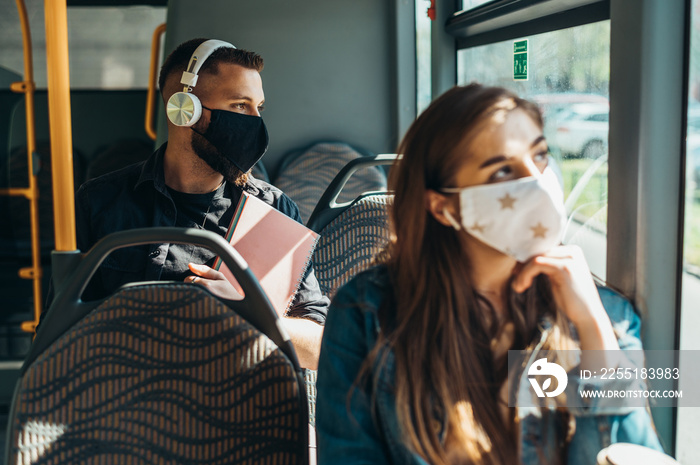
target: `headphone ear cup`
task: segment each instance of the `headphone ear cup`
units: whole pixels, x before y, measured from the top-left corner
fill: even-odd
[[[200,101],[197,96],[191,93],[183,92],[177,92],[170,97],[166,106],[166,111],[168,118],[174,125],[182,127],[189,127],[195,124],[201,116],[202,110],[202,106]]]

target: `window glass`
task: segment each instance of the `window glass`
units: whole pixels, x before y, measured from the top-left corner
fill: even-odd
[[[99,7],[67,8],[71,88],[76,89],[147,89],[152,34],[156,27],[166,20],[166,7],[129,6],[125,7]],[[0,0],[0,52],[0,80],[3,74],[13,73],[23,76],[23,60],[22,35],[15,0]],[[47,84],[45,48],[44,0],[25,0],[31,31],[33,46],[34,78],[38,88],[46,88]]]
[[[582,246],[593,274],[605,280],[607,205],[607,150],[608,142],[610,21],[604,21],[528,37],[461,50],[457,56],[458,82],[462,85],[475,81],[485,84],[505,87],[539,104],[545,120],[544,132],[550,148],[552,163],[560,173],[564,188],[569,219],[565,242]],[[515,42],[521,43],[527,38],[527,58],[522,57],[522,44],[516,51]]]
[[[416,1],[416,54],[417,58],[416,63],[417,68],[416,79],[417,90],[416,101],[417,114],[419,114],[428,106],[431,101],[431,94],[432,90],[431,79],[431,32],[432,22],[427,15],[427,9],[430,3],[423,1]]]
[[[495,0],[462,0],[461,2],[462,6],[461,10],[468,10],[482,5],[490,2]]]
[[[700,314],[698,304],[700,300],[700,2],[692,1],[690,49],[688,120],[686,144],[686,174],[683,263],[681,305],[680,350],[700,350],[700,339],[697,335],[697,330],[700,326]],[[700,450],[697,446],[697,439],[700,434],[700,407],[684,407],[681,401],[677,419],[676,458],[682,463],[700,463]]]

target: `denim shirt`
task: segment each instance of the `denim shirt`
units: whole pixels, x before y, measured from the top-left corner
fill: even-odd
[[[323,337],[318,374],[317,416],[318,454],[319,464],[338,463],[348,464],[361,463],[426,464],[425,460],[408,449],[404,444],[397,417],[393,385],[395,369],[393,353],[389,350],[384,365],[374,367],[367,382],[360,386],[355,385],[357,375],[363,362],[376,343],[380,330],[378,310],[390,287],[386,267],[380,266],[361,273],[338,291],[331,304]],[[615,413],[607,409],[604,415],[593,401],[585,408],[569,410],[576,420],[576,431],[567,449],[569,465],[595,465],[597,452],[615,442],[635,443],[662,451],[647,410],[643,408],[628,408]],[[544,464],[558,455],[556,415],[541,415],[539,408],[517,408],[519,435],[518,454],[522,464]],[[620,349],[641,349],[640,333],[640,320],[629,302],[609,289],[599,288],[600,297],[618,335]],[[526,375],[521,381],[528,384]],[[444,419],[435,419],[444,425]]]

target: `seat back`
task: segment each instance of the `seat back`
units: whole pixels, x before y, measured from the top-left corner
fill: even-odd
[[[40,244],[41,256],[47,259],[54,246],[53,189],[51,147],[48,140],[37,141],[33,162],[36,175],[36,181],[39,192],[38,205]],[[3,216],[8,218],[6,227],[0,228],[0,243],[8,245],[0,250],[0,257],[15,256],[24,259],[31,257],[31,230],[29,201],[23,197],[11,197],[6,200],[8,209],[0,212]],[[0,167],[0,174],[6,177],[7,185],[12,188],[25,188],[29,187],[28,163],[26,146],[16,148],[9,153],[6,166]],[[73,158],[73,173],[75,190],[81,184],[84,171],[83,156],[79,151],[74,151]]]
[[[315,272],[322,292],[330,297],[334,295],[336,290],[358,273],[369,267],[373,262],[378,252],[382,250],[389,240],[390,234],[388,216],[388,209],[394,196],[387,192],[364,192],[351,202],[342,202],[338,200],[349,181],[358,170],[371,166],[376,168],[380,165],[393,164],[399,156],[395,154],[383,154],[354,159],[341,169],[321,197],[306,226],[318,232],[320,236],[313,257]]]
[[[400,157],[396,154],[379,154],[352,159],[339,170],[321,196],[307,222],[307,227],[317,232],[321,232],[330,222],[349,207],[360,197],[369,193],[387,192],[386,185],[379,189],[374,189],[367,187],[357,192],[358,186],[354,181],[357,172],[369,167],[380,170],[379,165],[392,165]],[[345,200],[348,196],[348,189],[354,193],[349,200]]]
[[[361,196],[321,230],[319,241],[313,255],[314,269],[321,291],[330,297],[334,295],[337,289],[357,274],[371,266],[378,252],[382,250],[389,240],[388,210],[393,196],[387,193],[375,193]]]
[[[270,183],[270,178],[268,173],[262,161],[260,161],[254,165],[251,170],[251,174],[252,174],[254,178]]]
[[[85,177],[86,181],[100,176],[126,167],[133,164],[145,161],[153,152],[153,146],[152,142],[141,139],[133,138],[124,138],[116,141],[100,149],[96,154],[92,156],[87,166]]]
[[[118,247],[159,241],[204,244],[221,256],[246,293],[244,300],[230,306],[199,286],[188,283],[138,283],[124,287],[108,298],[92,303],[79,300],[85,286],[74,281],[91,276],[115,243],[110,236],[94,246],[59,292],[38,330],[34,346],[24,366],[16,388],[8,429],[7,463],[197,463],[308,463],[308,414],[303,376],[289,339],[247,265],[221,237],[208,231],[153,228],[116,233]]]
[[[81,320],[46,350],[26,371],[17,389],[12,426],[13,463],[31,463],[40,457],[43,463],[76,463],[91,459],[105,463],[128,463],[132,457],[139,457],[149,463],[194,463],[203,459],[215,463],[301,463],[304,455],[302,429],[308,419],[299,399],[305,394],[300,389],[294,366],[272,341],[204,289],[184,284],[150,285],[126,288],[114,295]]]
[[[316,144],[304,151],[291,153],[282,165],[275,179],[274,184],[289,196],[298,205],[302,219],[306,223],[322,195],[335,177],[346,164],[353,160],[364,157],[361,153],[347,144],[338,142],[325,142]],[[343,201],[351,201],[364,192],[386,190],[386,176],[383,170],[376,166],[364,171],[361,176],[355,176],[345,187],[342,194]]]

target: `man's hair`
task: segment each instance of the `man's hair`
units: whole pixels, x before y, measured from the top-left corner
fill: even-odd
[[[240,49],[235,49],[227,47],[223,47],[215,50],[206,60],[198,74],[216,74],[218,71],[218,64],[222,62],[240,65],[245,68],[251,69],[261,72],[264,65],[262,57],[256,53]],[[168,78],[175,73],[179,76],[185,71],[191,57],[197,47],[208,39],[202,38],[195,38],[187,41],[179,45],[166,59],[161,68],[159,78],[159,88],[163,94]]]

